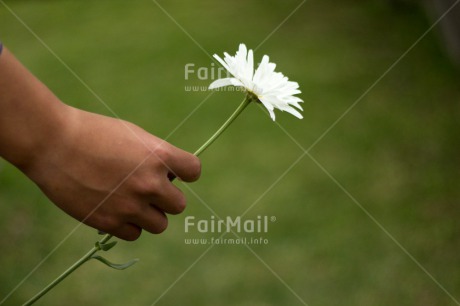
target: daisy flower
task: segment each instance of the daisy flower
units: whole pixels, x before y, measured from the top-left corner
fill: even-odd
[[[302,100],[294,95],[301,93],[298,83],[290,81],[281,72],[275,72],[276,64],[269,62],[269,58],[266,54],[262,59],[262,61],[254,72],[254,67],[253,50],[248,51],[244,44],[240,44],[239,49],[234,57],[226,53],[223,60],[217,55],[213,56],[234,76],[231,78],[225,78],[214,81],[209,87],[211,89],[232,85],[233,86],[243,87],[247,93],[243,101],[223,124],[193,155],[200,156],[234,121],[244,110],[253,101],[262,103],[268,111],[272,119],[275,120],[274,108],[288,112],[300,119],[303,118],[298,110],[303,110],[299,104]],[[108,242],[114,237],[110,234],[106,234],[103,238],[97,242],[92,249],[52,282],[23,305],[31,305],[37,301],[58,284],[82,265],[91,259],[95,259],[112,268],[121,270],[129,267],[138,261],[136,259],[123,264],[114,264],[96,253],[100,251],[109,251],[116,243],[116,241]]]
[[[233,77],[220,79],[213,82],[208,89],[214,89],[226,86],[232,86],[243,87],[247,92],[251,100],[262,103],[268,111],[272,120],[275,120],[274,108],[290,113],[301,120],[303,118],[299,111],[303,108],[298,104],[304,101],[295,95],[300,93],[298,82],[292,82],[280,72],[275,72],[276,64],[270,62],[268,56],[264,55],[261,62],[254,72],[254,65],[253,50],[247,50],[246,44],[240,44],[239,49],[234,56],[230,56],[227,52],[224,53],[224,60],[216,54],[213,55]]]

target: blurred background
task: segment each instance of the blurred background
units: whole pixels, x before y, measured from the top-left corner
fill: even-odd
[[[105,256],[118,263],[138,256],[142,261],[124,272],[114,271],[94,261],[85,265],[46,296],[38,305],[313,305],[456,305],[460,299],[460,153],[460,82],[457,46],[459,6],[413,47],[392,69],[388,70],[454,1],[385,1],[381,0],[305,1],[296,0],[196,1],[22,1],[4,0],[15,16],[0,2],[0,36],[5,45],[67,104],[113,117],[112,113],[86,88],[25,28],[25,23],[119,116],[186,150],[194,151],[214,132],[242,100],[242,92],[186,91],[187,86],[206,86],[212,81],[199,79],[196,73],[185,79],[184,66],[213,67],[209,54],[234,53],[242,41],[255,50],[256,62],[267,53],[281,71],[301,85],[305,112],[303,121],[278,111],[276,125],[259,106],[252,105],[202,157],[202,178],[188,187],[177,183],[188,197],[188,207],[182,215],[171,217],[168,230],[161,235],[143,234],[137,242],[121,242]],[[61,212],[21,172],[0,159],[0,299],[7,305],[18,305],[32,296],[92,247],[98,236],[94,230],[83,225],[65,239],[79,223]],[[252,206],[244,217],[275,216],[268,233],[241,236],[268,239],[268,244],[250,246],[253,252],[241,245],[186,245],[184,239],[218,236],[184,231],[184,218],[211,219],[213,209],[218,216],[235,218]],[[360,102],[318,141],[325,131],[356,101]]]

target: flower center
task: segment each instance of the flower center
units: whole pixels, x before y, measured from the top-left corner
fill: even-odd
[[[248,95],[250,101],[252,102],[256,102],[260,103],[258,95],[251,91],[247,91],[247,95]]]

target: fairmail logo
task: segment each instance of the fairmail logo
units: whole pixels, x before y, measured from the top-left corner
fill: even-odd
[[[258,216],[254,219],[244,219],[240,216],[234,217],[228,216],[219,220],[215,216],[211,216],[210,219],[198,219],[194,216],[187,216],[184,221],[184,229],[186,234],[192,231],[196,231],[200,233],[228,233],[232,232],[243,233],[267,233],[269,229],[269,224],[276,221],[276,217],[272,216]]]

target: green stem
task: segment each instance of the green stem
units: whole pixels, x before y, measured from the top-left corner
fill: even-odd
[[[91,259],[92,255],[101,250],[97,243],[91,250],[76,262],[64,272],[57,278],[41,291],[34,296],[30,300],[23,304],[23,306],[31,305],[37,301],[49,291],[62,281],[74,271],[87,261]],[[107,233],[99,242],[99,244],[103,244],[109,241],[113,236]]]
[[[219,129],[193,154],[197,156],[198,156],[210,146],[228,127],[242,112],[250,103],[251,102],[251,98],[248,94],[244,100],[238,107],[235,111]]]
[[[53,288],[67,277],[73,272],[86,262],[91,259],[93,255],[97,252],[101,250],[98,244],[103,244],[109,241],[113,236],[109,234],[105,234],[103,238],[87,253],[64,272],[57,278],[23,305],[24,306],[32,305]],[[202,153],[214,142],[243,111],[250,103],[252,100],[251,96],[248,94],[243,101],[234,112],[214,134],[193,154],[198,156]]]

